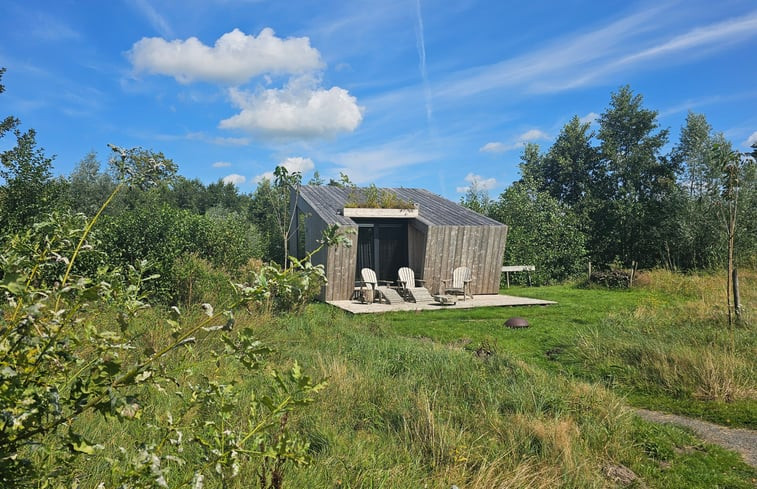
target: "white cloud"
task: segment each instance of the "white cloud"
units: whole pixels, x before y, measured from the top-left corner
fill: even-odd
[[[517,142],[522,142],[533,141],[543,139],[549,139],[548,135],[542,131],[538,129],[532,129],[520,135]]]
[[[225,129],[240,129],[250,133],[283,138],[304,138],[327,137],[343,132],[350,132],[356,129],[362,120],[362,108],[357,105],[357,99],[346,90],[336,87],[326,90],[318,86],[318,80],[311,76],[294,77],[283,89],[268,89],[252,93],[233,88],[229,92],[233,104],[242,110],[238,114],[220,122],[219,127]]]
[[[587,123],[591,124],[595,121],[600,117],[599,114],[598,114],[594,112],[590,112],[578,120],[582,123]]]
[[[479,190],[488,191],[494,188],[497,184],[496,178],[485,178],[480,175],[468,173],[464,179],[464,180],[470,184],[466,186],[456,187],[456,191],[459,193],[464,193],[468,191],[472,188]]]
[[[232,174],[225,176],[222,180],[224,184],[228,184],[230,183],[234,185],[238,186],[246,182],[246,177],[242,175],[236,174]]]
[[[479,149],[480,152],[499,153],[504,152],[508,150],[508,146],[501,142],[491,142],[487,143]]]
[[[216,163],[215,161],[212,165],[213,168],[222,168],[231,166],[231,164],[230,162],[218,161]]]
[[[747,15],[699,28],[696,28],[646,49],[610,60],[593,70],[587,70],[580,76],[560,87],[561,90],[586,85],[603,76],[634,66],[650,67],[656,59],[681,59],[686,55],[695,56],[716,51],[722,49],[730,44],[743,41],[757,35],[757,10]]]
[[[146,72],[171,76],[181,83],[188,83],[197,80],[233,84],[245,83],[254,77],[264,74],[299,74],[321,69],[323,65],[319,51],[311,47],[308,37],[282,39],[276,36],[272,29],[264,28],[258,36],[248,35],[237,29],[223,35],[211,46],[207,46],[194,36],[184,40],[167,41],[162,38],[143,38],[134,44],[128,55],[136,72]]]
[[[750,146],[757,143],[757,131],[755,131],[748,137],[745,144],[746,146]]]
[[[757,12],[753,12],[749,15],[694,29],[682,35],[677,36],[668,41],[625,57],[617,61],[618,65],[641,62],[651,58],[659,57],[686,50],[698,48],[708,44],[720,45],[730,42],[734,42],[757,35]]]
[[[245,137],[229,137],[211,136],[203,132],[190,132],[188,133],[179,135],[175,134],[152,134],[142,136],[144,137],[151,137],[163,141],[179,141],[183,140],[198,141],[221,146],[244,146],[250,144],[250,139]]]
[[[278,166],[282,166],[287,169],[291,173],[298,172],[303,174],[314,169],[315,167],[313,160],[309,158],[301,157],[288,157],[279,163]],[[256,176],[253,180],[255,183],[259,183],[265,179],[272,181],[274,177],[273,170]]]

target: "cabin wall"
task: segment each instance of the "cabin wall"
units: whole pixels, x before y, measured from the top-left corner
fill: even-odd
[[[323,301],[330,300],[345,300],[351,298],[354,288],[356,263],[357,259],[356,247],[357,241],[357,226],[343,226],[339,228],[352,243],[351,247],[342,246],[323,248],[311,258],[312,265],[324,265],[327,281],[327,285],[322,288],[319,299]],[[298,200],[296,212],[304,214],[304,229],[298,228],[290,239],[290,246],[291,254],[302,257],[306,253],[319,247],[322,236],[328,225],[305,200]],[[304,233],[305,249],[300,251],[298,248],[300,233]]]
[[[351,298],[355,287],[355,272],[357,264],[357,226],[341,226],[340,229],[352,243],[351,247],[343,246],[332,246],[327,249],[326,274],[328,282],[322,294],[321,300],[347,300]]]
[[[473,279],[470,287],[473,294],[495,294],[499,293],[500,273],[506,242],[507,226],[429,226],[426,240],[425,263],[423,270],[426,285],[433,294],[439,293],[441,289],[441,280],[451,279],[453,269],[462,266],[471,268]]]

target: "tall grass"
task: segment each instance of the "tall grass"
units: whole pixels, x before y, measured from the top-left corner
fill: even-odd
[[[744,409],[742,422],[754,426],[757,421],[755,407],[757,399],[757,328],[747,307],[740,323],[729,329],[725,301],[725,278],[714,275],[698,275],[686,276],[665,271],[653,271],[644,277],[644,286],[659,294],[680,297],[682,301],[663,303],[652,296],[631,310],[612,314],[603,322],[578,335],[576,354],[586,369],[609,384],[620,384],[640,393],[661,393],[673,399],[708,401],[727,404],[740,403]],[[742,273],[742,304],[757,304],[757,272]]]

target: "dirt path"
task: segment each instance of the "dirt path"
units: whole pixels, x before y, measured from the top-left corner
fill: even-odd
[[[728,428],[708,422],[682,416],[641,409],[635,409],[638,415],[646,420],[659,423],[667,423],[684,426],[690,428],[706,441],[740,453],[746,462],[757,469],[757,431],[746,429]]]

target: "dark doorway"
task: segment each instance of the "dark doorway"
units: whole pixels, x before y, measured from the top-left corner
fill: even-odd
[[[407,221],[361,222],[355,219],[358,223],[357,276],[360,276],[360,271],[366,267],[371,268],[376,271],[378,279],[394,281],[397,279],[397,272],[400,267],[407,266],[408,260],[407,229]]]

